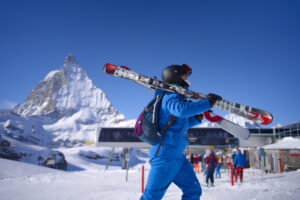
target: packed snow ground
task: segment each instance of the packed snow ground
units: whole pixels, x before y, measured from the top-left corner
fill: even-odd
[[[131,164],[128,175],[128,181],[126,181],[126,170],[122,170],[120,166],[121,161],[113,161],[111,166],[105,171],[106,161],[89,160],[81,155],[84,154],[93,154],[90,152],[103,153],[109,153],[110,148],[81,147],[69,149],[58,149],[64,153],[69,164],[68,171],[55,170],[31,164],[2,159],[0,159],[0,200],[47,200],[60,199],[80,200],[84,199],[89,200],[117,200],[121,199],[130,200],[138,199],[141,195],[141,169],[143,164],[146,170],[145,174],[147,178],[150,167],[145,153],[133,153]],[[300,171],[291,172],[279,174],[263,174],[258,170],[246,169],[244,176],[244,183],[239,183],[232,187],[228,173],[222,170],[222,178],[215,179],[215,187],[206,187],[203,174],[197,174],[199,180],[202,186],[202,200],[261,200],[268,200],[266,199],[279,200],[285,199],[294,200],[299,199],[300,193]],[[177,200],[181,198],[181,191],[173,183],[165,195],[163,199],[170,200]]]

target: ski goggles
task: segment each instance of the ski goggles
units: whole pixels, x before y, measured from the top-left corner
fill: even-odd
[[[181,65],[186,72],[187,77],[188,76],[191,75],[192,71],[192,70],[187,64],[183,64]]]

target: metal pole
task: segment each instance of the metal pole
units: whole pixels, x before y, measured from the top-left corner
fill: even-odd
[[[231,178],[231,185],[234,186],[234,182],[233,175],[234,177],[233,170],[233,165],[231,162],[230,164]]]
[[[128,180],[128,165],[129,167],[128,162],[127,163],[126,176],[126,183]]]
[[[261,176],[262,180],[261,178],[262,182],[263,182],[263,176],[265,164],[265,156],[262,156],[263,162],[262,161],[262,166],[261,171],[262,169],[261,173],[262,171]]]
[[[126,156],[126,166],[127,164],[126,169],[126,181],[128,181],[128,173],[129,165],[130,157],[130,153],[127,153]]]
[[[123,148],[122,163],[122,169],[126,169],[127,167],[127,163],[126,156],[129,151],[130,150],[126,147],[127,148]]]
[[[113,147],[109,157],[107,161],[105,170],[107,170],[112,159],[113,154],[115,147]]]

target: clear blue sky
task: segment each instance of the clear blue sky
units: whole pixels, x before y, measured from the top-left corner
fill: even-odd
[[[203,93],[213,92],[222,95],[224,99],[267,110],[274,114],[274,123],[289,124],[300,120],[300,80],[300,0],[186,0],[182,1],[142,0],[112,0],[32,1],[0,0],[0,107],[8,107],[10,103],[23,103],[31,90],[50,71],[61,67],[67,54],[72,53],[96,85],[104,91],[114,106],[129,119],[135,118],[152,96],[151,92],[129,81],[106,75],[101,70],[106,61],[119,65],[127,65],[137,72],[151,76],[155,75],[159,77],[163,68],[171,64],[188,64],[194,69],[190,79],[192,83],[191,89]]]

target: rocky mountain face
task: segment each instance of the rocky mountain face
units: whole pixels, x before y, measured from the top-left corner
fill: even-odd
[[[106,126],[126,126],[124,127],[133,126],[134,121],[125,121],[125,117],[121,114],[112,106],[104,92],[100,89],[90,80],[85,71],[70,53],[66,58],[64,64],[60,69],[49,72],[46,77],[35,86],[28,96],[25,102],[21,105],[16,107],[12,110],[7,110],[0,112],[0,133],[7,135],[21,141],[34,144],[41,144],[45,145],[50,144],[68,146],[73,146],[86,141],[94,141],[97,127]]]
[[[82,112],[80,118],[81,122],[85,124],[99,122],[104,125],[109,125],[118,123],[124,121],[125,117],[116,110],[111,104],[103,91],[96,87],[88,77],[85,71],[80,66],[73,56],[71,54],[66,57],[64,64],[61,69],[49,72],[47,76],[32,90],[25,102],[20,107],[16,109],[16,113],[27,116],[44,115],[49,115],[51,114],[57,119],[68,116],[71,116],[78,112]]]

